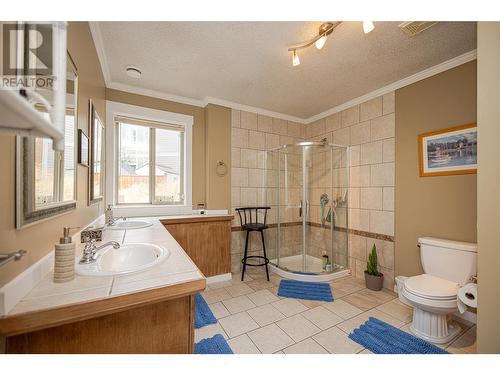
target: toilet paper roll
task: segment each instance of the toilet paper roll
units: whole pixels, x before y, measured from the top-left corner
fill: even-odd
[[[467,310],[467,306],[477,308],[477,284],[473,283],[469,283],[464,286],[458,290],[457,301],[459,312],[463,313]]]

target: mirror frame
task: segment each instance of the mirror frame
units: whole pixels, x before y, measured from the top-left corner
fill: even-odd
[[[88,184],[88,204],[89,206],[99,202],[103,201],[104,197],[105,181],[104,177],[105,171],[105,127],[95,107],[92,99],[89,99],[89,114],[88,116],[89,120],[88,129],[90,145],[89,146],[89,161]],[[99,121],[101,128],[101,160],[100,195],[98,196],[94,196],[94,186],[93,182],[94,170],[94,150],[95,146],[94,137],[94,123],[95,119]]]
[[[78,146],[77,142],[78,126],[78,71],[74,61],[67,50],[67,59],[68,69],[71,68],[75,76],[74,85],[75,106],[74,110],[75,114],[74,118],[75,132],[74,137],[75,143],[74,152],[75,167],[74,182],[74,196],[72,200],[54,203],[36,211],[34,203],[34,185],[29,183],[34,180],[34,157],[33,152],[29,152],[30,148],[34,148],[34,138],[16,136],[16,228],[18,229],[47,220],[56,216],[61,215],[76,209],[77,199],[78,171],[77,154]]]

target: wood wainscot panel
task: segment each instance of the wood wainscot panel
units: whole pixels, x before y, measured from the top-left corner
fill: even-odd
[[[170,219],[162,220],[162,223],[169,232],[176,240],[190,257],[203,274],[207,277],[229,273],[231,272],[231,225],[232,215],[225,215],[227,216],[216,217],[177,219]]]
[[[188,354],[193,352],[194,344],[194,295],[184,297],[143,306],[95,318],[14,336],[6,337],[6,353],[66,353],[91,354],[156,353]]]

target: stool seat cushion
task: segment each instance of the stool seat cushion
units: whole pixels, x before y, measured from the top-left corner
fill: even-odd
[[[263,230],[268,228],[268,226],[264,224],[260,223],[251,223],[247,224],[244,224],[242,227],[243,230],[258,231]]]

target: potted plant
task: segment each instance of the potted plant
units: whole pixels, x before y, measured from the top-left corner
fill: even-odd
[[[377,258],[376,245],[374,244],[368,258],[367,266],[367,270],[365,270],[365,280],[367,288],[371,290],[378,291],[382,289],[383,283],[383,274],[378,271],[378,262]]]

